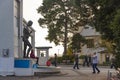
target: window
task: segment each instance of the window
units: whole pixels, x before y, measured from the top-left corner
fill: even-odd
[[[40,51],[40,57],[46,57],[46,51]]]
[[[93,48],[94,46],[94,40],[92,39],[87,39],[87,48]]]

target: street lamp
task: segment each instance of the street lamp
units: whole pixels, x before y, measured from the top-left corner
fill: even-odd
[[[58,57],[59,55],[59,48],[58,50]]]

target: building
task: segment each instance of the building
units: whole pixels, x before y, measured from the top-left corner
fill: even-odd
[[[49,56],[49,49],[53,47],[50,46],[48,47],[36,47],[37,53],[37,57],[39,57],[39,65],[42,66],[46,66],[46,62],[48,61],[50,57]]]
[[[22,34],[22,30],[23,16],[22,11],[23,13],[22,9],[23,1],[21,0],[0,0],[0,10],[3,10],[1,11],[0,12],[0,25],[1,25],[0,29],[1,27],[0,32],[0,39],[1,37],[0,44],[0,75],[13,75],[14,73],[14,57],[16,57],[20,56],[20,55],[22,52],[22,37],[21,39]]]
[[[0,10],[3,10],[1,11],[0,12],[0,26],[1,24],[0,31],[0,39],[1,37],[0,44],[0,75],[13,75],[15,74],[14,67],[14,62],[16,58],[23,58],[23,42],[22,38],[23,34],[23,29],[25,25],[26,27],[26,22],[23,18],[23,0],[0,0]],[[30,40],[33,46],[34,49],[35,47],[35,31],[32,27],[28,28],[33,31],[32,35],[31,36],[31,40]]]
[[[83,27],[80,33],[83,37],[84,36],[87,41],[87,44],[81,47],[81,54],[84,55],[89,55],[95,53],[93,52],[98,52],[99,54],[98,53],[99,59],[99,63],[102,64],[104,62],[106,62],[106,56],[105,58],[106,53],[102,53],[105,51],[105,48],[100,46],[101,43],[102,45],[101,34],[95,30],[95,28],[88,25],[84,26],[86,27]]]

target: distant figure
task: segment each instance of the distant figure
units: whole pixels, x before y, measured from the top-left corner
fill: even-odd
[[[78,70],[79,68],[79,58],[78,54],[75,54],[75,59],[73,69],[77,68]]]
[[[49,59],[46,63],[47,66],[50,66],[51,65],[51,61]]]
[[[36,64],[40,64],[37,62],[39,61],[39,57],[35,57],[34,50],[32,49],[30,54],[30,58],[38,59],[36,60]]]
[[[111,62],[110,68],[112,68],[110,69],[115,68],[115,59],[112,55]]]
[[[23,52],[24,52],[24,55],[23,56],[24,58],[27,58],[31,49],[32,49],[32,46],[28,39],[29,39],[30,34],[32,33],[32,31],[31,32],[29,31],[28,27],[32,26],[33,22],[32,21],[28,21],[27,26],[26,27],[24,27],[24,29],[23,29],[23,42],[24,42],[24,51]],[[28,50],[26,52],[27,46],[28,46]],[[27,53],[26,53],[27,52]]]
[[[35,63],[34,65],[33,63],[33,68],[36,69],[37,69],[39,65]]]
[[[100,74],[100,71],[97,66],[98,62],[98,58],[96,54],[96,52],[95,52],[92,57],[92,62],[93,74],[96,73],[96,69],[98,74],[99,72]]]
[[[57,67],[57,54],[55,52],[54,57],[54,66]]]
[[[84,57],[83,66],[87,65],[89,68],[89,58],[86,54]]]
[[[91,54],[89,54],[88,58],[89,66],[92,64],[91,59]]]

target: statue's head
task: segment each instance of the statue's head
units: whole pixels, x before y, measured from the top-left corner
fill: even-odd
[[[27,26],[30,26],[34,23],[31,21],[32,20],[28,21]]]

